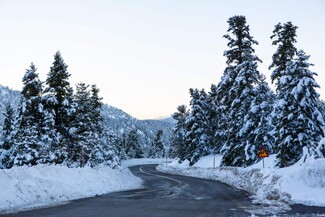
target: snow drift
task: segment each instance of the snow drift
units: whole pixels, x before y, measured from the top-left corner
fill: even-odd
[[[1,188],[0,197],[0,213],[9,212],[44,206],[53,205],[71,200],[105,194],[110,192],[130,189],[141,188],[142,180],[132,175],[129,169],[124,168],[114,169],[107,167],[89,168],[91,167],[77,168],[69,168],[65,166],[43,165],[38,165],[33,167],[24,166],[20,167],[15,167],[8,170],[0,170],[0,184]]]
[[[289,209],[289,205],[293,203],[297,203],[306,205],[321,206],[325,207],[325,159],[308,159],[304,164],[301,160],[292,166],[280,169],[275,167],[275,154],[265,159],[265,168],[263,169],[262,161],[250,167],[245,168],[235,167],[219,167],[221,156],[217,155],[214,160],[214,156],[207,156],[200,159],[194,166],[190,167],[188,162],[179,163],[175,161],[167,165],[160,165],[156,168],[160,171],[174,174],[178,174],[221,181],[235,187],[246,191],[250,193],[254,203],[280,207],[284,209]],[[212,168],[214,163],[217,168]]]

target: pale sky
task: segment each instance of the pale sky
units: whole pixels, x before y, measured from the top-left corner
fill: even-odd
[[[227,40],[222,37],[228,29],[227,19],[234,15],[245,15],[251,30],[251,35],[260,43],[255,48],[257,55],[263,60],[258,69],[267,76],[268,82],[271,72],[267,69],[271,62],[271,58],[276,49],[271,43],[270,37],[275,24],[290,21],[299,27],[296,47],[311,55],[310,62],[316,65],[310,69],[320,75],[315,79],[321,87],[318,91],[321,95],[321,99],[325,99],[325,0],[223,0],[92,0],[0,0],[0,84],[20,91],[22,87],[22,77],[32,61],[37,66],[41,80],[45,81],[53,61],[55,51],[60,50],[71,75],[70,82],[73,87],[79,82],[96,85],[101,89],[100,93],[106,103],[119,108],[139,119],[155,118],[172,114],[178,105],[189,103],[189,87],[209,90],[212,83],[217,84],[222,76],[226,60],[222,52],[227,49]]]

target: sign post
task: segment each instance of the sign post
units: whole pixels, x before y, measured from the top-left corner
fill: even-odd
[[[264,168],[264,159],[265,157],[269,157],[269,155],[264,147],[262,147],[257,156],[259,157],[257,158],[262,158],[263,162],[263,170]]]

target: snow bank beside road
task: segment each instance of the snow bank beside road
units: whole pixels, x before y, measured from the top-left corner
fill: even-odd
[[[245,190],[251,194],[254,202],[274,206],[281,206],[285,209],[289,207],[288,205],[292,203],[297,203],[316,206],[325,206],[325,159],[320,159],[316,160],[310,159],[305,163],[299,162],[290,167],[280,169],[274,168],[275,162],[275,155],[265,159],[265,169],[263,169],[262,161],[248,168],[223,167],[219,167],[221,156],[217,155],[214,160],[214,156],[207,156],[200,159],[196,164],[191,167],[186,163],[179,164],[175,161],[167,165],[160,165],[157,169],[163,172],[216,180],[226,183],[239,189]],[[213,168],[213,160],[215,161],[216,168]]]
[[[56,204],[71,200],[105,194],[110,192],[131,189],[140,188],[142,181],[136,177],[127,169],[112,169],[108,167],[92,168],[88,167],[80,168],[68,168],[64,166],[44,165],[39,165],[32,167],[17,167],[7,170],[0,170],[0,212],[8,212],[43,206]]]
[[[149,164],[166,164],[166,159],[164,158],[153,159],[151,158],[141,158],[137,159],[133,159],[123,160],[122,162],[122,166],[125,167],[129,167],[138,165]],[[167,163],[169,163],[172,161],[169,159],[167,159]]]

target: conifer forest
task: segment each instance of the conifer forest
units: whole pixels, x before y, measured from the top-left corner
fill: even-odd
[[[158,125],[148,120],[142,125],[150,129],[130,127],[126,130],[121,130],[124,126],[122,122],[107,121],[104,114],[107,109],[102,101],[100,90],[95,84],[91,85],[81,82],[74,88],[70,85],[68,67],[59,51],[55,53],[46,81],[41,81],[36,67],[32,62],[22,77],[23,88],[20,93],[18,107],[8,100],[5,106],[0,146],[0,168],[10,169],[14,166],[45,164],[60,164],[72,167],[106,165],[117,167],[122,159],[147,157],[152,158],[177,158],[180,163],[187,159],[192,166],[203,156],[214,154],[222,154],[222,166],[246,167],[258,162],[257,152],[263,147],[271,154],[276,154],[278,167],[286,167],[294,164],[304,156],[310,156],[314,158],[325,158],[325,144],[320,142],[324,135],[325,102],[321,101],[317,92],[318,85],[315,79],[317,74],[309,69],[313,64],[309,62],[309,55],[296,46],[298,27],[291,22],[276,24],[270,35],[276,51],[270,58],[272,62],[269,68],[271,72],[271,80],[274,91],[266,81],[266,76],[258,70],[258,66],[262,61],[255,52],[254,47],[258,46],[258,42],[250,33],[250,29],[245,16],[233,16],[228,19],[228,29],[223,38],[229,49],[223,53],[227,65],[218,84],[212,84],[210,90],[190,88],[189,93],[191,99],[188,106],[180,105],[172,116],[175,122]],[[152,134],[150,140],[145,135]]]

